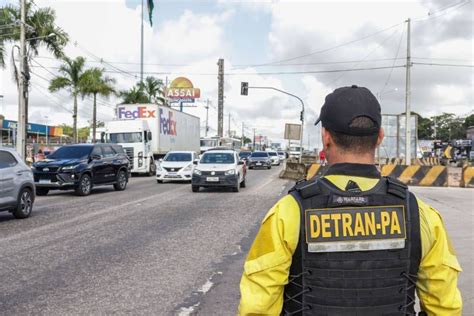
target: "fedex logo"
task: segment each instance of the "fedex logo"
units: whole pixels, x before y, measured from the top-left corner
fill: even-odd
[[[155,110],[148,110],[146,107],[140,106],[135,110],[128,110],[124,107],[119,107],[118,110],[118,118],[121,119],[138,119],[155,118]]]
[[[164,109],[160,108],[160,133],[165,135],[169,135],[176,136],[177,134],[176,126],[176,122],[173,118],[173,112],[169,111],[168,112],[168,117],[166,117]]]

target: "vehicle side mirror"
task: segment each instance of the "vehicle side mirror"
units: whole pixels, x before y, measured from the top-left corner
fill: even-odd
[[[150,131],[148,131],[148,141],[151,141],[152,139],[152,132]]]
[[[163,163],[163,159],[161,157],[158,161],[161,163],[162,161]]]
[[[238,165],[244,165],[244,161],[240,160],[238,161]]]
[[[198,165],[199,160],[194,160],[193,163],[194,165]]]
[[[101,156],[99,155],[92,155],[91,158],[93,160],[101,160]]]

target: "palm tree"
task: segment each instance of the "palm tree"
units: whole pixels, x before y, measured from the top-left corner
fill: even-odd
[[[93,137],[92,141],[95,143],[96,141],[97,111],[96,99],[97,101],[97,94],[104,97],[108,97],[115,92],[113,85],[115,83],[115,79],[105,76],[104,75],[104,69],[98,68],[92,68],[84,71],[84,79],[82,82],[82,91],[83,95],[92,95],[93,97],[92,133]]]
[[[152,76],[146,77],[146,78],[144,82],[140,82],[138,83],[138,87],[142,89],[147,96],[149,100],[149,102],[154,103],[164,104],[165,103],[164,94],[164,85],[163,81]]]
[[[66,32],[55,24],[56,14],[54,10],[50,8],[39,8],[33,9],[32,1],[26,1],[26,35],[28,55],[29,60],[34,56],[38,55],[39,48],[42,46],[46,47],[55,57],[59,58],[63,56],[63,50],[69,39]],[[7,53],[4,49],[4,43],[15,42],[19,42],[20,38],[19,24],[20,18],[20,11],[19,7],[11,5],[6,5],[0,9],[0,68],[5,68],[5,54]]]
[[[55,92],[59,90],[64,89],[68,91],[72,95],[74,99],[73,116],[73,138],[76,143],[78,141],[77,126],[77,114],[78,106],[77,99],[78,95],[82,94],[84,85],[83,81],[85,80],[84,71],[85,58],[80,56],[73,60],[64,56],[63,63],[60,67],[58,72],[62,75],[57,77],[51,80],[49,88],[50,92]]]
[[[122,99],[121,105],[122,104],[127,104],[146,103],[150,103],[150,99],[149,98],[145,93],[142,88],[138,87],[138,85],[134,86],[128,90],[122,91],[118,94]]]

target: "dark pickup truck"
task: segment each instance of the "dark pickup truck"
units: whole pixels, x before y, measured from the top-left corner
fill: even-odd
[[[128,182],[129,174],[129,160],[123,149],[120,145],[104,144],[80,144],[76,145],[69,145],[61,147],[51,154],[44,160],[34,163],[32,167],[37,195],[47,195],[50,190],[75,190],[76,194],[82,196],[89,195],[94,186],[109,185],[113,185],[116,191],[121,191],[125,190]]]

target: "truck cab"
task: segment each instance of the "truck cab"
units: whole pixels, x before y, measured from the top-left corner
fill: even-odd
[[[153,136],[148,124],[147,121],[141,120],[119,120],[107,122],[105,126],[105,142],[117,144],[121,145],[129,158],[131,167],[131,172],[134,173],[146,174],[152,176],[156,174],[156,166],[153,154],[151,143]]]

